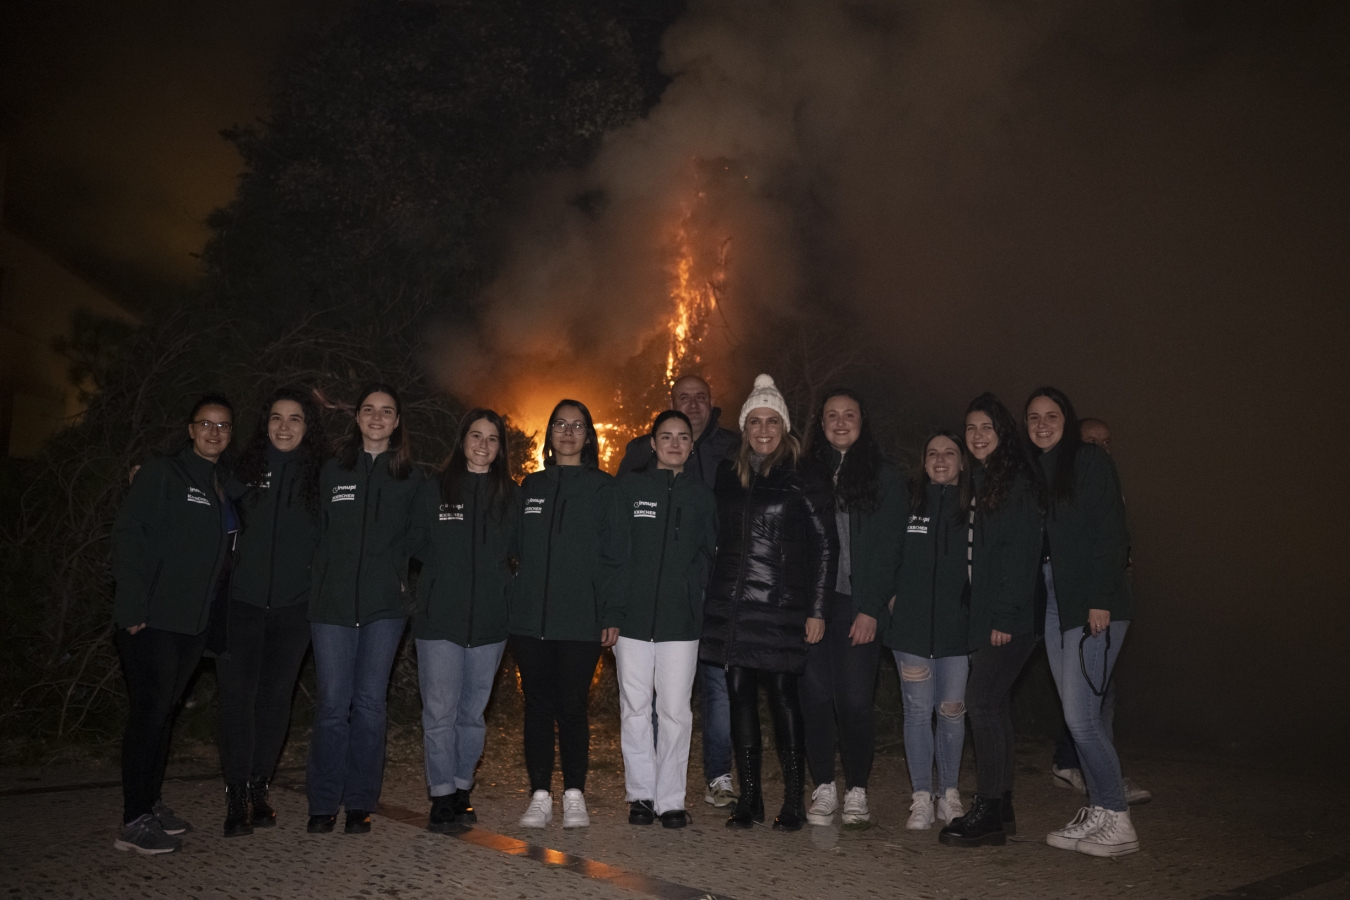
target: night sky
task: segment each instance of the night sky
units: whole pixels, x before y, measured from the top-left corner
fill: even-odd
[[[919,13],[906,4],[789,5],[771,21],[755,17],[762,3],[694,3],[666,37],[665,73],[675,79],[646,126],[697,149],[701,140],[743,151],[759,175],[790,173],[794,186],[776,196],[790,222],[774,234],[804,234],[811,258],[795,260],[784,303],[807,303],[823,283],[857,325],[894,401],[926,423],[955,425],[968,398],[992,388],[1015,410],[1038,383],[1064,388],[1082,413],[1109,421],[1130,515],[1140,615],[1121,659],[1121,733],[1159,742],[1218,745],[1249,752],[1329,751],[1346,730],[1350,699],[1347,480],[1336,454],[1347,441],[1347,302],[1349,298],[1350,10],[1345,4],[1195,2],[1144,4],[967,4]],[[191,285],[209,211],[230,199],[240,160],[218,130],[265,114],[267,74],[343,10],[339,2],[244,2],[225,4],[8,2],[0,16],[0,106],[7,153],[6,222],[133,304]],[[652,172],[631,134],[582,177],[620,187]],[[744,258],[762,285],[783,277],[783,247]],[[770,98],[760,131],[717,129],[757,99]],[[526,267],[550,249],[534,247],[512,257]]]

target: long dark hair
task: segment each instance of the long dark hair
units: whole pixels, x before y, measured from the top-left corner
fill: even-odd
[[[276,389],[261,410],[261,416],[247,448],[243,451],[235,468],[235,475],[249,490],[249,506],[255,506],[261,496],[256,487],[266,479],[268,470],[268,449],[271,445],[268,426],[273,407],[280,401],[293,401],[301,407],[306,429],[299,446],[301,463],[298,484],[298,494],[306,510],[317,517],[319,510],[319,481],[321,469],[328,453],[327,441],[323,431],[318,409],[312,395],[297,388],[287,386]]]
[[[851,513],[869,514],[875,512],[880,502],[880,473],[885,460],[872,430],[867,409],[859,395],[850,389],[837,386],[824,395],[814,420],[809,445],[809,455],[820,464],[824,471],[835,474],[834,493],[836,509]],[[832,469],[832,452],[837,452],[829,442],[823,428],[823,416],[826,403],[837,397],[845,397],[854,401],[860,410],[860,434],[844,456],[836,474]]]
[[[961,465],[957,483],[959,501],[953,508],[951,515],[953,524],[958,524],[965,518],[970,500],[970,461],[962,438],[949,429],[942,429],[932,433],[925,441],[920,456],[918,467],[911,477],[909,485],[910,491],[910,514],[920,516],[927,515],[927,488],[931,482],[925,463],[927,449],[936,438],[943,437],[952,441],[958,449]]]
[[[458,502],[462,498],[463,486],[467,472],[467,458],[463,447],[471,427],[477,420],[488,420],[497,430],[499,441],[498,453],[489,466],[488,479],[488,513],[498,521],[502,520],[508,511],[514,483],[511,478],[507,433],[505,424],[501,416],[493,410],[485,408],[474,408],[464,415],[460,423],[454,445],[449,456],[439,472],[439,485],[441,498],[444,503]]]
[[[232,403],[224,394],[216,392],[206,392],[197,398],[185,420],[186,424],[191,425],[196,421],[198,413],[204,408],[210,406],[218,406],[224,408],[229,412],[232,426],[236,416],[236,411]],[[234,460],[233,439],[215,462],[217,477],[222,479],[223,484],[224,474],[232,471]],[[193,444],[193,438],[189,437],[179,446],[183,448],[191,448]]]
[[[568,406],[576,407],[582,414],[585,425],[586,440],[581,452],[581,462],[583,467],[598,468],[598,438],[591,414],[586,406],[579,401],[564,398],[556,404],[548,419],[544,441],[544,466],[558,465],[551,440],[553,422],[557,420],[561,408]]]
[[[1039,397],[1046,397],[1059,406],[1064,418],[1063,432],[1060,440],[1054,449],[1058,449],[1058,460],[1052,483],[1042,480],[1041,484],[1048,493],[1049,499],[1056,503],[1072,502],[1075,494],[1076,478],[1076,459],[1081,446],[1080,421],[1069,398],[1062,391],[1050,386],[1042,386],[1033,391],[1028,397],[1024,410],[1023,424],[1024,446],[1028,447],[1028,454],[1034,459],[1043,452],[1030,441],[1029,431],[1026,425],[1026,416],[1032,401]],[[1034,470],[1040,478],[1042,470],[1038,464]]]
[[[352,423],[339,455],[339,463],[342,469],[355,470],[363,448],[363,438],[359,425],[360,410],[366,399],[375,393],[385,393],[393,399],[399,421],[391,433],[388,448],[393,452],[388,464],[390,475],[398,480],[406,480],[412,469],[410,442],[407,438],[403,420],[401,397],[396,389],[388,384],[376,382],[366,385],[358,396]]]
[[[975,412],[982,412],[990,418],[998,441],[996,448],[982,463],[986,474],[982,491],[975,498],[977,515],[989,516],[1001,508],[1019,474],[1025,474],[1034,481],[1025,450],[1025,444],[1015,418],[1003,403],[992,393],[986,392],[973,399],[966,409],[966,417]],[[964,449],[969,455],[969,447]]]

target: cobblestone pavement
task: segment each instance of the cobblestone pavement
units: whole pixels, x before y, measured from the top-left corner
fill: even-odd
[[[697,898],[704,892],[736,900],[843,897],[970,898],[1209,898],[1217,895],[1316,900],[1350,896],[1350,827],[1336,814],[1350,796],[1346,783],[1304,774],[1246,768],[1212,758],[1126,753],[1127,773],[1154,792],[1156,800],[1134,810],[1143,851],[1118,860],[1098,860],[1047,847],[1043,834],[1073,817],[1079,795],[1053,786],[1047,771],[1050,747],[1035,741],[1020,745],[1017,802],[1019,836],[1004,847],[962,851],[939,846],[935,832],[906,832],[908,781],[901,755],[879,754],[870,790],[874,825],[863,831],[808,827],[801,833],[731,832],[693,784],[687,800],[695,825],[682,831],[628,826],[617,749],[609,739],[597,739],[588,796],[593,826],[578,831],[519,829],[515,823],[526,801],[516,736],[494,733],[474,796],[481,823],[471,840],[427,833],[417,821],[428,809],[417,750],[406,741],[390,758],[381,814],[369,836],[306,835],[300,747],[292,747],[274,795],[280,826],[228,841],[219,835],[224,800],[208,754],[174,764],[165,799],[196,825],[179,854],[146,859],[111,848],[121,810],[116,768],[104,763],[0,770],[6,813],[0,832],[0,896],[78,898],[510,898]],[[766,754],[767,798],[777,798],[776,763]],[[961,786],[968,797],[974,770],[968,752]],[[1267,880],[1245,892],[1224,893]]]

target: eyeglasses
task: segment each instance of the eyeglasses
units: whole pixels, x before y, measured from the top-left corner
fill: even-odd
[[[195,420],[192,424],[205,429],[212,430],[222,433],[227,434],[232,431],[232,423],[228,422],[216,422],[208,420]]]
[[[580,434],[584,433],[586,429],[585,422],[579,420],[570,423],[561,419],[557,419],[551,424],[551,428],[554,433],[561,434],[569,432],[576,434]]]

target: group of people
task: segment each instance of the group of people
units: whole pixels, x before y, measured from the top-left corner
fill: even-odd
[[[969,403],[962,432],[938,431],[923,446],[920,468],[907,480],[882,454],[861,397],[846,388],[827,393],[802,443],[772,377],[759,375],[739,414],[739,432],[722,427],[706,381],[691,374],[672,385],[671,407],[627,447],[617,479],[599,469],[596,428],[583,402],[561,399],[548,420],[542,469],[513,482],[503,418],[482,407],[464,415],[449,458],[432,477],[414,464],[396,387],[373,383],[359,394],[349,434],[330,455],[311,394],[287,388],[273,394],[251,443],[231,460],[234,411],[227,398],[208,394],[192,407],[182,450],[137,471],[114,528],[116,638],[131,701],[123,749],[124,824],[114,846],[147,854],[177,851],[188,826],[160,796],[174,711],[203,653],[216,657],[227,838],[276,824],[267,793],[289,725],[290,700],[307,647],[313,645],[318,693],[307,770],[310,833],[333,832],[341,810],[346,833],[369,832],[383,777],[387,683],[408,619],[415,639],[432,831],[475,823],[471,792],[485,740],[484,714],[508,640],[521,679],[525,762],[531,795],[519,825],[539,829],[553,821],[555,749],[562,765],[562,827],[587,827],[588,695],[603,648],[613,648],[620,694],[622,747],[630,824],[684,827],[694,682],[701,684],[705,801],[730,810],[729,828],[765,822],[759,694],[766,694],[784,792],[774,829],[870,821],[866,791],[874,752],[873,698],[882,644],[892,651],[901,677],[906,755],[913,791],[907,828],[928,829],[940,818],[944,845],[1002,844],[1014,830],[1012,686],[1043,636],[1090,804],[1047,842],[1094,856],[1117,856],[1139,848],[1102,698],[1133,613],[1123,499],[1110,454],[1084,439],[1071,401],[1052,387],[1033,392],[1020,422],[990,393]],[[978,786],[968,811],[956,786],[968,712],[974,736]],[[845,777],[842,804],[836,786],[836,751]]]

